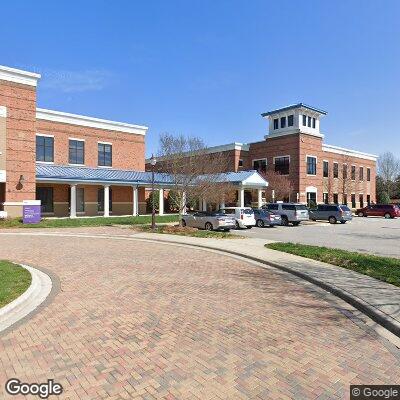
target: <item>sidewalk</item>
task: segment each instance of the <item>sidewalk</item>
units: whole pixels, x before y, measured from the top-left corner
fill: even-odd
[[[400,288],[350,270],[328,264],[281,252],[265,248],[264,244],[272,241],[261,239],[251,238],[231,240],[227,239],[197,238],[174,235],[143,233],[137,233],[131,236],[137,238],[155,240],[159,242],[170,242],[179,243],[218,250],[245,257],[277,268],[293,274],[317,285],[341,298],[399,337],[400,337]]]

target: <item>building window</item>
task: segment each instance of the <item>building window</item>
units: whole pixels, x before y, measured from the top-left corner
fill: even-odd
[[[364,207],[364,201],[363,194],[359,194],[359,207],[362,208]]]
[[[355,180],[356,172],[356,166],[352,165],[351,168],[351,180],[355,181],[353,180]]]
[[[343,194],[342,199],[342,204],[344,205],[348,205],[347,196],[347,194]]]
[[[329,162],[327,161],[323,161],[323,177],[329,177]]]
[[[69,163],[72,164],[84,164],[84,146],[85,142],[80,140],[76,140],[70,139],[69,142]]]
[[[361,167],[359,169],[359,180],[362,181],[364,180],[364,169],[365,168]]]
[[[324,192],[323,195],[323,203],[325,204],[329,204],[329,197],[328,193]]]
[[[347,166],[347,164],[343,164],[343,180],[346,180],[348,175]]]
[[[310,175],[316,175],[317,171],[317,161],[316,157],[311,156],[307,156],[307,174]]]
[[[239,167],[243,167],[243,159],[239,159],[238,164]]]
[[[316,126],[316,119],[314,118],[312,118],[312,128],[314,128],[315,130]]]
[[[308,125],[307,123],[308,127],[311,127],[311,118],[312,117],[308,116]]]
[[[259,172],[265,173],[266,172],[267,160],[265,159],[260,159],[256,160],[253,160],[253,169]]]
[[[281,117],[280,120],[281,125],[281,129],[286,127],[286,117]]]
[[[367,205],[370,206],[371,202],[371,196],[369,195],[367,195]]]
[[[294,115],[289,115],[288,118],[288,127],[293,126],[294,124]]]
[[[98,166],[112,166],[112,144],[98,143]]]
[[[53,137],[43,136],[36,136],[36,161],[43,162],[54,162],[54,139]]]
[[[274,126],[274,130],[275,130],[279,128],[279,119],[275,119],[273,120]]]
[[[306,126],[307,124],[307,116],[305,115],[303,115],[303,121],[302,122],[303,126]]]
[[[338,204],[338,193],[334,193],[333,196],[333,202],[334,204]]]
[[[370,182],[371,178],[371,172],[370,168],[367,168],[367,181]]]
[[[352,208],[356,208],[356,199],[355,194],[351,194],[351,202]]]
[[[282,175],[289,175],[290,165],[290,157],[288,156],[284,156],[282,157],[276,157],[274,158],[274,162],[275,168],[274,166],[275,172],[276,172]]]
[[[98,197],[97,195],[98,201],[98,211],[100,212],[104,212],[104,188],[99,188],[98,191]],[[112,189],[110,186],[109,191],[109,211],[112,211]]]
[[[41,201],[41,212],[44,213],[50,213],[54,212],[53,193],[53,188],[49,187],[37,187],[36,190],[36,199]]]
[[[335,162],[333,164],[333,176],[334,178],[338,178],[338,164],[339,163]]]

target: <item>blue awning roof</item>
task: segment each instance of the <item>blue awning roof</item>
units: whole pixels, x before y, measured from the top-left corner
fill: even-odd
[[[127,170],[121,170],[105,168],[97,168],[55,165],[49,164],[36,164],[36,179],[40,182],[67,183],[110,184],[148,186],[152,184],[151,172]],[[252,171],[230,172],[218,174],[217,182],[228,182],[232,184],[267,187],[267,182],[259,175],[257,171],[251,170]],[[175,183],[173,177],[169,174],[156,172],[154,176],[156,186],[171,186]]]

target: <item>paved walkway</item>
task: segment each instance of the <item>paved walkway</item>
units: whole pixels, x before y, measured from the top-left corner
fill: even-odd
[[[18,231],[18,235],[0,234],[0,258],[46,268],[60,278],[60,290],[49,305],[20,326],[0,337],[0,398],[10,398],[4,392],[4,381],[13,376],[27,382],[43,382],[52,377],[65,387],[63,399],[342,399],[347,397],[349,383],[367,383],[384,384],[397,383],[400,372],[399,352],[374,333],[366,331],[345,316],[342,309],[330,301],[323,291],[296,277],[272,268],[259,268],[241,260],[203,250],[135,240],[135,234],[130,238],[112,236],[132,234],[127,230],[112,228],[62,230],[59,237],[51,230]],[[241,241],[219,241],[219,245],[239,247]],[[101,238],[64,236],[69,234],[90,236],[105,235]]]

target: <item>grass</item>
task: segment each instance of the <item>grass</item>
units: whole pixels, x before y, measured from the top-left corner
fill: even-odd
[[[67,218],[63,219],[43,219],[39,224],[23,224],[21,218],[0,220],[0,228],[56,228],[85,227],[107,226],[116,225],[124,225],[147,224],[151,222],[151,216],[146,215],[144,216],[113,217],[107,218],[103,217],[85,218],[79,218],[71,219]],[[159,223],[175,222],[179,220],[177,215],[164,215],[162,216],[156,216],[156,221]]]
[[[157,226],[154,233],[165,234],[170,234],[182,236],[187,236],[203,238],[210,238],[231,239],[244,238],[241,236],[232,234],[228,232],[215,231],[201,230],[194,228],[189,227],[171,226]],[[151,227],[149,226],[143,226],[135,228],[145,232],[152,232]]]
[[[24,268],[20,266],[7,261],[0,260],[0,308],[4,306],[12,301],[18,297],[27,290],[31,283],[31,274]]]
[[[400,287],[400,259],[388,257],[384,257],[353,252],[348,251],[317,246],[306,245],[291,243],[272,243],[264,245],[268,248],[324,262],[355,271],[360,273]]]

